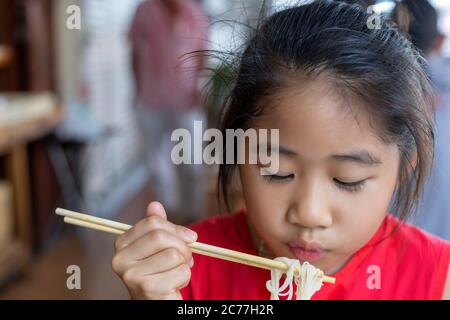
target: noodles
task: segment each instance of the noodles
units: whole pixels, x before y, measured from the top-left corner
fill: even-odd
[[[307,262],[304,262],[301,271],[300,276],[295,279],[296,280],[297,290],[296,294],[297,300],[310,300],[312,296],[316,292],[321,289],[323,280],[323,272],[316,268],[312,265]]]
[[[308,300],[322,287],[323,277],[323,272],[307,262],[301,264],[299,260],[280,257],[274,260],[285,262],[289,267],[284,282],[280,287],[280,281],[284,273],[277,269],[271,269],[271,280],[267,281],[266,287],[271,294],[271,300],[279,300],[279,296],[287,296],[287,299],[291,300],[293,295],[294,288],[293,287],[293,281],[296,285],[296,290],[295,292],[296,300]]]
[[[284,262],[289,265],[289,269],[286,274],[286,278],[282,286],[280,288],[280,282],[283,272],[277,269],[271,269],[271,280],[266,282],[266,287],[271,294],[271,300],[279,300],[279,296],[284,296],[288,295],[288,300],[292,299],[293,290],[293,286],[294,268],[300,269],[300,263],[298,260],[285,258],[284,257],[275,258],[275,260]],[[288,288],[288,291],[284,293],[282,292]]]

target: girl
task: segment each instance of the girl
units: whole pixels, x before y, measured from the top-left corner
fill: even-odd
[[[433,103],[432,89],[424,71],[424,61],[405,38],[388,22],[381,18],[379,26],[370,28],[367,22],[372,16],[358,6],[335,1],[320,0],[276,13],[258,28],[241,56],[238,76],[222,120],[222,129],[253,128],[279,129],[279,171],[260,175],[261,164],[221,165],[219,175],[221,189],[226,200],[228,187],[234,175],[239,174],[246,207],[235,214],[211,218],[187,228],[170,223],[161,204],[155,201],[149,205],[146,218],[116,240],[116,253],[112,262],[113,268],[128,288],[133,299],[267,299],[271,296],[264,285],[270,277],[268,271],[208,257],[196,255],[194,260],[187,244],[195,240],[248,253],[271,257],[283,256],[308,261],[336,279],[336,285],[325,284],[313,299],[441,299],[450,296],[449,274],[450,244],[403,222],[412,211],[420,196],[427,173],[432,163],[433,145],[432,111]],[[398,218],[389,213],[391,203]]]

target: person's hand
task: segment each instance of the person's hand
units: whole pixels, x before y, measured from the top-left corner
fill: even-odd
[[[114,271],[121,279],[127,287],[132,299],[183,299],[179,291],[189,283],[191,275],[191,268],[193,264],[192,252],[188,246],[188,243],[196,241],[197,235],[194,231],[182,226],[176,225],[168,221],[164,208],[159,202],[151,202],[147,209],[146,217],[117,239],[115,243],[115,254],[112,260],[112,266]]]

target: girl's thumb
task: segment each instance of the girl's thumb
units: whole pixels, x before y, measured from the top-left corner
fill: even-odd
[[[164,219],[167,219],[167,215],[163,206],[160,202],[154,201],[150,203],[147,208],[146,215],[147,217],[155,215],[160,217]]]

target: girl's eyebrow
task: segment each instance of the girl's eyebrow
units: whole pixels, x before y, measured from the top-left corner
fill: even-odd
[[[261,143],[257,145],[257,150],[264,150],[271,149],[269,150],[278,149],[278,152],[289,156],[298,156],[299,154],[293,150],[287,148],[281,145],[273,144],[269,144]]]
[[[283,146],[279,145],[278,148],[280,153],[281,153],[291,156],[295,156],[299,155],[298,153],[294,151]]]
[[[348,161],[357,163],[363,165],[372,166],[382,164],[382,161],[372,153],[364,149],[359,150],[354,150],[347,153],[331,155],[330,158],[336,161]],[[285,147],[281,145],[277,145],[278,149],[280,153],[290,156],[297,156],[301,155],[295,151]]]
[[[330,158],[334,160],[341,161],[349,161],[358,163],[364,165],[372,166],[374,165],[378,165],[382,163],[382,161],[380,160],[374,155],[370,152],[366,150],[355,150],[345,154],[332,155]]]

